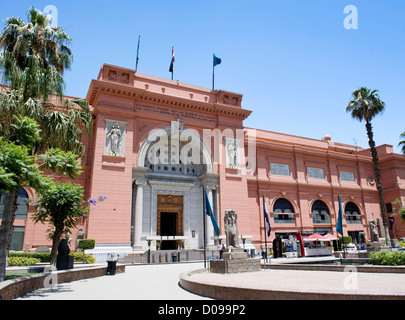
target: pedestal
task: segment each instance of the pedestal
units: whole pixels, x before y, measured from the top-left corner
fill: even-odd
[[[56,265],[57,270],[66,270],[73,269],[74,259],[74,257],[69,255],[65,255],[67,256],[57,256],[57,260]]]
[[[223,252],[223,256],[224,260],[210,260],[210,272],[215,273],[222,273],[224,274],[229,273],[233,273],[256,272],[261,271],[261,259],[247,259],[247,253],[241,248],[232,248],[227,252]]]

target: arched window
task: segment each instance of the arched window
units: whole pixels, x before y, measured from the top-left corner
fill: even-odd
[[[277,223],[295,223],[295,220],[294,209],[291,203],[287,200],[283,198],[281,198],[275,201],[273,208],[274,216],[274,222]]]
[[[312,213],[313,223],[316,224],[321,224],[330,223],[330,217],[329,210],[325,203],[321,200],[317,200],[313,203],[312,208]]]
[[[15,219],[18,220],[26,220],[28,215],[28,204],[26,203],[26,199],[28,199],[28,195],[24,188],[20,188],[18,192],[18,196],[17,203],[18,207],[16,213]],[[4,208],[5,196],[6,195],[4,192],[0,191],[0,219],[2,219],[3,215]]]
[[[28,212],[28,205],[26,201],[28,199],[28,195],[24,188],[20,188],[18,192],[17,204],[18,206],[15,217],[15,220],[27,220]],[[13,231],[11,245],[11,250],[17,251],[21,251],[23,248],[25,232],[25,227],[21,226],[15,226]],[[0,190],[0,219],[4,218],[3,217],[4,207],[5,198],[6,194]]]
[[[357,205],[352,202],[348,202],[345,207],[345,215],[347,224],[361,224],[361,220],[360,211],[357,206]]]

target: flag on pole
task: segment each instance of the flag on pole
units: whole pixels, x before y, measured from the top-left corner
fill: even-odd
[[[218,57],[214,54],[213,55],[213,66],[215,67],[217,65],[221,64],[222,60],[222,59]]]
[[[219,64],[221,64],[222,60],[214,54],[213,55],[213,65],[212,82],[212,89],[215,90],[215,66]]]
[[[172,45],[172,56],[171,63],[169,68],[169,72],[171,72],[172,73],[172,77],[173,79],[173,70],[175,59],[174,48]]]
[[[266,204],[265,201],[264,194],[263,197],[263,208],[264,212],[265,228],[267,236],[270,237],[271,232],[271,228],[270,224],[269,217]]]
[[[343,218],[343,214],[341,200],[338,194],[339,208],[338,219],[336,227],[336,231],[343,236],[343,229],[342,224]]]
[[[136,62],[136,66],[135,71],[137,71],[138,64],[139,58],[139,54],[140,38],[140,34],[138,38],[137,51]]]
[[[220,233],[220,230],[217,223],[210,204],[207,192],[206,191],[204,187],[205,199],[205,213],[209,216],[210,216],[213,226],[216,236],[218,237]]]

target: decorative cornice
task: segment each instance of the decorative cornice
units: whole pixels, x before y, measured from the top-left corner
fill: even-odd
[[[100,93],[122,96],[132,98],[145,103],[150,102],[154,104],[159,104],[171,107],[178,107],[196,111],[233,117],[244,120],[250,115],[252,111],[246,110],[241,107],[242,95],[222,90],[211,90],[190,85],[149,76],[137,74],[134,70],[127,69],[109,65],[103,65],[97,80],[92,80],[87,96],[87,99],[90,105],[97,108],[97,101]],[[183,96],[171,95],[172,89],[181,90]]]

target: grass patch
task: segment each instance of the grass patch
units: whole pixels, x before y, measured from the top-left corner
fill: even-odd
[[[10,280],[22,277],[34,275],[39,273],[16,273],[14,274],[7,274],[5,278],[5,280]]]

